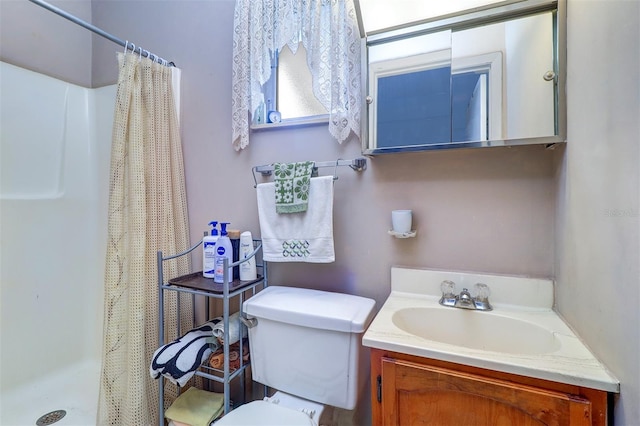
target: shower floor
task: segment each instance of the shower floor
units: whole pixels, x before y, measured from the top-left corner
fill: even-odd
[[[53,425],[59,426],[92,426],[96,424],[96,420],[99,386],[99,378],[101,365],[100,361],[86,361],[84,362],[50,374],[35,382],[24,385],[10,392],[0,395],[0,424],[14,426],[35,425],[37,420],[44,414],[57,410],[65,410],[67,414]]]

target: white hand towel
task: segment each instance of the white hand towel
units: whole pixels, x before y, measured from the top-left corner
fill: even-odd
[[[257,185],[257,201],[264,260],[275,262],[294,262],[327,263],[335,261],[333,234],[333,176],[323,176],[311,179],[307,211],[283,215],[276,213],[275,198],[275,183],[266,183]]]

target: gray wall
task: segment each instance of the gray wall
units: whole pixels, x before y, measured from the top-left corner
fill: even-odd
[[[588,71],[594,57],[607,52],[615,21],[603,21],[604,13],[588,13],[592,5],[635,8],[635,18],[622,10],[619,17],[635,27],[635,45],[619,45],[619,56],[632,55],[625,75],[635,70],[637,94],[637,1],[592,2],[569,0],[569,67],[569,96],[570,146],[553,151],[537,147],[503,148],[376,157],[370,160],[368,170],[361,174],[340,167],[335,189],[334,225],[337,261],[331,265],[272,264],[271,283],[336,290],[375,298],[380,305],[389,293],[390,265],[402,265],[548,277],[558,274],[558,307],[619,378],[624,378],[623,395],[617,411],[620,425],[639,417],[637,360],[640,356],[638,345],[638,256],[632,257],[638,237],[637,182],[638,140],[637,124],[617,120],[616,111],[638,114],[638,99],[629,99],[614,109],[588,89],[597,88],[600,96],[612,89],[631,96],[619,78],[606,79],[606,72]],[[233,0],[193,1],[132,1],[92,0],[93,24],[175,62],[183,69],[182,100],[182,129],[192,242],[200,238],[209,220],[229,220],[233,227],[259,234],[251,166],[279,161],[316,160],[322,161],[359,156],[361,147],[356,139],[338,145],[323,126],[255,132],[247,149],[239,154],[232,149],[230,120]],[[24,40],[5,36],[5,23],[16,17],[27,21],[44,11],[9,9],[2,0],[2,59],[14,63],[19,59],[24,67],[41,70],[41,55],[52,57],[62,63],[80,57],[80,51],[68,48],[70,42],[86,35],[69,36],[61,31],[73,25],[55,16],[45,24],[25,24],[15,32],[40,32],[45,39],[60,40],[55,47],[37,43],[28,51]],[[122,48],[94,37],[91,86],[114,84],[118,75],[114,52]],[[603,195],[616,197],[605,205],[612,208],[636,208],[634,218],[584,221],[584,203]],[[413,208],[418,237],[399,241],[387,235],[392,208]],[[601,305],[606,289],[628,291],[614,304]],[[604,138],[611,133],[598,124],[605,110],[618,137]],[[576,258],[592,253],[613,261],[603,264]],[[63,79],[79,81],[77,67],[69,67]],[[580,175],[603,178],[599,186],[581,180]],[[595,47],[581,44],[585,34],[600,42]],[[59,2],[69,10],[79,2]],[[624,163],[623,173],[611,166]],[[596,246],[591,234],[602,235]],[[194,257],[194,267],[200,267],[200,256]],[[588,312],[582,306],[599,306]],[[607,162],[599,161],[596,154],[606,157]],[[595,156],[582,164],[583,156]],[[586,198],[576,202],[576,193]],[[82,54],[92,56],[90,47]]]
[[[570,1],[568,13],[568,95],[568,141],[565,155],[558,167],[556,269],[556,298],[557,308],[596,354],[620,380],[622,393],[615,410],[617,425],[636,425],[640,420],[640,258],[640,179],[639,175],[640,157],[640,1]]]
[[[92,53],[91,43],[92,33],[26,0],[0,0],[0,59],[5,62],[45,74],[72,83],[86,87],[91,87]],[[52,0],[50,4],[63,9],[85,21],[91,22],[91,1],[74,1]]]
[[[554,181],[553,152],[539,147],[483,151],[445,152],[372,158],[366,172],[359,174],[341,167],[335,187],[335,233],[337,262],[330,265],[272,265],[272,283],[332,289],[373,297],[380,303],[388,296],[390,267],[396,264],[542,276],[551,277],[553,264]],[[259,236],[251,166],[279,161],[314,160],[324,161],[360,156],[360,145],[356,139],[340,145],[332,139],[324,125],[254,132],[248,149],[238,153],[232,149],[230,120],[233,0],[213,1],[152,2],[153,8],[146,2],[93,2],[94,24],[112,29],[174,61],[183,69],[182,111],[184,148],[192,241],[199,239],[209,220],[230,220],[234,228],[247,229]],[[386,234],[390,224],[390,211],[397,208],[414,209],[418,235],[416,239],[396,240]],[[112,45],[104,45],[94,51],[95,60],[107,60],[104,66],[94,68],[94,83],[105,84],[115,81]],[[170,24],[165,35],[118,19],[121,15],[152,16],[148,19]]]

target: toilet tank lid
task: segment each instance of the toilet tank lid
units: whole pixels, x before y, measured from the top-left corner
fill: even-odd
[[[362,333],[368,326],[372,319],[375,301],[369,298],[339,293],[300,288],[277,286],[269,286],[248,300],[244,302],[243,308],[247,315],[260,318],[314,328],[345,332]]]

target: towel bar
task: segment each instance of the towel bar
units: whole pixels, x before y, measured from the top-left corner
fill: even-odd
[[[328,167],[349,166],[352,170],[360,172],[366,170],[367,166],[367,159],[361,157],[350,160],[339,159],[335,161],[315,162],[314,169],[314,175],[315,173],[315,169],[322,167]],[[274,168],[273,164],[255,166],[252,168],[252,172],[254,180],[254,188],[257,187],[256,173],[260,173],[263,176],[270,176],[273,172]]]

